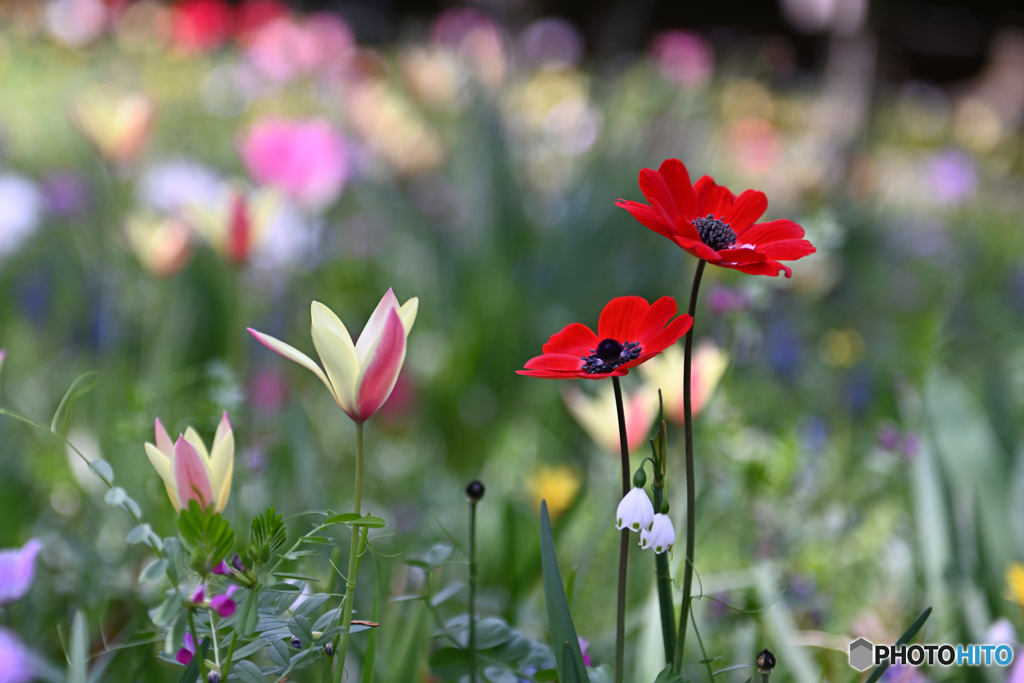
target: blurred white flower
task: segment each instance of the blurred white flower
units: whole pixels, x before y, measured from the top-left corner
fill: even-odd
[[[0,258],[16,251],[21,245],[34,231],[38,225],[42,209],[42,194],[33,182],[21,176],[9,173],[0,175]]]
[[[632,531],[642,531],[645,535],[650,528],[655,516],[653,506],[644,488],[633,487],[624,497],[617,507],[616,516],[616,529],[628,528]]]
[[[665,514],[658,513],[654,515],[653,521],[649,530],[642,530],[641,535],[640,545],[642,549],[653,548],[656,554],[661,554],[671,549],[675,541],[675,533],[673,525],[670,518]]]
[[[220,199],[222,191],[222,180],[215,172],[199,163],[184,159],[175,159],[150,166],[142,174],[137,187],[137,199],[152,209],[180,218],[182,209],[191,204],[207,205],[216,203]]]

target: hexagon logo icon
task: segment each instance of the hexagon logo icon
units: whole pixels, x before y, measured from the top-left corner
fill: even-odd
[[[849,660],[850,666],[860,671],[864,671],[872,665],[873,661],[873,644],[864,638],[860,638],[850,643],[849,650]]]

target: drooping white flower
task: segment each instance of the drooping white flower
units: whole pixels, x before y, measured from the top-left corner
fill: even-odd
[[[665,514],[660,513],[653,515],[653,520],[649,529],[645,529],[641,533],[640,547],[644,549],[652,548],[656,554],[661,554],[671,549],[675,541],[675,533],[673,525],[669,516]]]
[[[628,528],[633,531],[641,531],[645,533],[650,527],[655,516],[653,506],[644,488],[634,487],[624,497],[617,507],[616,518],[616,529]]]

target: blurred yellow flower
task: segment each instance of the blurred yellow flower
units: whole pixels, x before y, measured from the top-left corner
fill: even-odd
[[[620,448],[617,414],[612,383],[601,382],[595,394],[586,393],[574,384],[563,390],[563,399],[570,413],[598,446],[610,454],[619,454]],[[628,447],[630,453],[640,448],[649,437],[651,426],[657,413],[657,391],[642,387],[638,390],[630,392],[624,391],[623,401]],[[651,358],[646,363],[650,363],[658,359]]]
[[[568,509],[575,499],[581,485],[581,478],[576,468],[567,465],[541,466],[531,475],[527,478],[526,483],[532,498],[534,510],[539,510],[542,501],[546,500],[549,512],[552,517],[558,517]]]
[[[126,221],[125,232],[129,246],[145,270],[159,277],[170,277],[180,271],[188,261],[191,249],[192,232],[183,221],[173,218],[165,218],[150,214],[141,213],[130,216]]]
[[[1024,564],[1016,563],[1012,563],[1006,574],[1006,579],[1009,589],[1008,599],[1024,607]]]
[[[122,93],[105,87],[85,91],[72,102],[69,118],[73,126],[90,142],[96,147],[100,154],[113,163],[120,164],[131,163],[140,155],[148,139],[153,126],[156,110],[155,106],[148,96],[142,92]]]
[[[639,368],[641,374],[650,387],[649,392],[657,396],[657,389],[661,389],[666,419],[679,423],[684,422],[684,351],[678,344],[668,348],[660,355],[651,359]],[[729,355],[710,341],[698,344],[693,356],[691,372],[691,382],[692,388],[691,401],[692,414],[696,416],[700,414],[710,399],[728,365]]]

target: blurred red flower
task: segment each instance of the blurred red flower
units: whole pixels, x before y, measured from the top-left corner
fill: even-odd
[[[225,0],[183,0],[174,7],[173,34],[173,41],[175,45],[187,51],[202,52],[214,50],[232,38],[235,27],[235,9]]]
[[[778,261],[799,259],[817,251],[805,238],[803,228],[792,221],[784,219],[755,224],[768,207],[765,193],[748,189],[736,197],[728,188],[718,185],[708,176],[703,176],[693,185],[685,165],[679,159],[668,159],[663,162],[658,170],[642,169],[639,178],[640,187],[650,205],[619,199],[616,205],[627,210],[642,224],[669,239],[689,253],[714,265],[730,268],[750,274],[777,276],[781,270],[790,278],[792,270]]]
[[[662,297],[650,305],[644,297],[626,296],[613,299],[602,310],[599,320],[597,333],[581,323],[572,323],[550,338],[542,348],[544,354],[529,360],[518,374],[544,378],[563,379],[577,378],[594,379],[628,374],[628,370],[657,355],[680,339],[692,327],[692,317],[684,314],[672,320],[678,308],[672,297]]]

